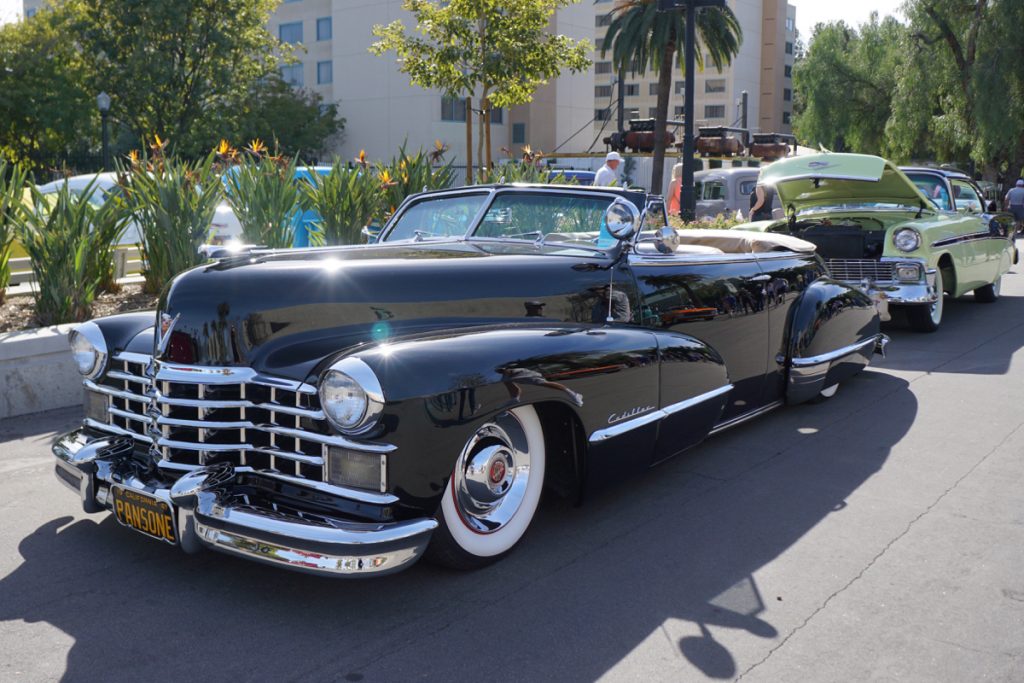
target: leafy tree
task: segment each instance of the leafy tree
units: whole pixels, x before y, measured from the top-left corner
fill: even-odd
[[[664,135],[671,87],[672,63],[677,51],[681,53],[685,36],[685,10],[677,10],[667,13],[658,12],[656,0],[623,0],[611,11],[612,19],[601,48],[603,57],[610,49],[615,70],[627,69],[633,73],[643,75],[651,67],[659,76],[655,128],[655,140],[651,192],[660,192],[663,185],[664,160],[666,144]],[[713,65],[720,70],[737,55],[742,41],[742,30],[736,17],[729,7],[702,9],[697,16],[696,63],[699,69],[704,70],[704,54],[710,55]],[[679,59],[681,70],[685,68],[685,60]]]
[[[225,123],[233,121],[257,81],[277,71],[280,43],[267,31],[266,24],[277,0],[68,0],[65,4],[75,19],[73,35],[90,72],[86,82],[91,92],[107,91],[112,98],[111,118],[129,128],[137,139],[154,135],[174,140],[178,153],[201,157],[222,136]]]
[[[298,156],[308,159],[320,157],[328,140],[337,140],[342,134],[345,122],[338,114],[337,103],[324,105],[320,95],[310,90],[296,90],[275,74],[256,84],[242,108],[243,112],[235,125],[233,137],[240,140],[260,139],[275,142],[279,152],[287,156]]]
[[[1016,175],[1024,164],[1024,76],[1021,66],[1024,55],[1024,37],[1019,29],[1024,25],[1024,3],[993,0],[913,0],[906,5],[912,39],[910,49],[915,58],[901,74],[901,86],[894,112],[903,113],[922,99],[921,88],[928,93],[928,118],[919,117],[906,121],[893,118],[892,135],[905,147],[908,140],[926,136],[940,149],[961,158],[968,156],[987,167],[991,176],[998,167],[1008,166],[1009,173]]]
[[[793,75],[793,84],[799,100],[793,125],[796,136],[807,144],[824,146],[835,151],[851,150],[863,153],[884,154],[889,150],[884,134],[892,109],[892,101],[904,53],[906,28],[891,16],[879,22],[877,13],[873,13],[869,21],[856,30],[841,22],[817,25],[809,51],[804,58],[796,62]]]
[[[82,141],[90,141],[99,131],[99,118],[94,98],[97,91],[92,91],[85,85],[87,70],[84,61],[70,37],[72,13],[66,8],[59,6],[41,11],[31,19],[0,27],[0,112],[0,153],[9,159],[22,162],[37,168],[71,152],[85,151]]]
[[[409,75],[413,84],[426,88],[437,88],[452,97],[468,99],[477,96],[482,110],[479,122],[478,159],[482,157],[480,149],[486,138],[486,166],[491,167],[490,109],[528,103],[537,89],[566,68],[574,72],[587,68],[590,62],[586,55],[591,46],[588,40],[577,41],[547,32],[549,21],[557,9],[573,4],[578,0],[404,0],[402,7],[413,15],[417,23],[416,33],[410,34],[400,20],[373,28],[373,34],[380,39],[371,46],[371,52],[379,55],[393,50],[396,54],[401,72]],[[467,139],[471,138],[471,118],[467,110]],[[472,165],[467,163],[467,183],[472,181]]]

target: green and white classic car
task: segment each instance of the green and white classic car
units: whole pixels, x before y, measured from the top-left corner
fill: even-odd
[[[787,216],[783,219],[742,224],[735,229],[788,233],[813,243],[835,279],[859,286],[875,299],[885,319],[888,305],[904,307],[911,328],[928,333],[938,329],[943,316],[943,293],[957,297],[973,292],[976,301],[988,303],[998,300],[1001,278],[1017,260],[1011,217],[1006,214],[984,213],[982,204],[948,210],[924,194],[911,179],[891,163],[877,156],[839,153],[827,153],[779,160],[762,169],[758,183],[775,189]]]

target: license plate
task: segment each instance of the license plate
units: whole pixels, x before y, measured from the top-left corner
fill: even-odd
[[[115,515],[120,523],[147,535],[175,545],[177,541],[173,512],[169,504],[152,496],[138,491],[117,486],[111,487]]]

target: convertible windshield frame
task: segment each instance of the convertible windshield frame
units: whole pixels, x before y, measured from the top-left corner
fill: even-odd
[[[505,186],[459,188],[417,197],[411,197],[399,209],[381,232],[379,243],[423,242],[437,240],[488,243],[509,243],[521,245],[535,245],[539,248],[558,246],[559,242],[545,242],[546,233],[533,239],[527,239],[510,236],[479,236],[475,234],[497,199],[506,194],[524,195],[580,197],[607,199],[609,205],[622,194],[599,188],[521,185],[514,184]],[[413,207],[431,201],[482,194],[484,199],[477,211],[467,223],[468,227],[463,235],[420,235],[389,239],[395,228]],[[565,248],[575,249],[602,254],[607,253],[607,248],[574,241],[565,241]]]

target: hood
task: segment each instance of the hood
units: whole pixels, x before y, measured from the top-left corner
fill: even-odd
[[[305,381],[325,358],[357,345],[442,329],[536,321],[591,322],[591,312],[608,277],[605,257],[572,257],[539,253],[527,247],[502,245],[480,247],[464,242],[291,251],[224,261],[190,270],[174,280],[159,302],[158,319],[167,331],[156,336],[164,342],[156,357],[180,363],[221,366],[245,365],[261,371]],[[512,253],[494,253],[497,247]]]
[[[895,166],[881,157],[857,154],[826,153],[779,160],[765,167],[759,177],[759,184],[774,186],[785,209],[793,205],[797,212],[810,207],[850,204],[896,204],[918,209],[929,209],[931,205],[914,184]]]

